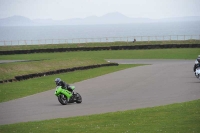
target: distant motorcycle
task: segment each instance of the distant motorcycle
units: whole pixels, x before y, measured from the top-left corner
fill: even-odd
[[[57,86],[55,91],[55,95],[58,97],[58,101],[63,105],[67,105],[68,103],[72,103],[77,102],[75,103],[80,103],[82,102],[82,98],[80,94],[75,92],[73,93],[67,90],[62,88],[61,86]],[[73,91],[75,88],[75,86],[70,86],[70,87]]]
[[[199,80],[200,78],[200,59],[198,58],[195,62],[193,70],[194,70],[195,75]]]
[[[198,60],[195,60],[195,64],[194,65],[193,70],[195,73],[197,66],[198,68],[199,64]]]

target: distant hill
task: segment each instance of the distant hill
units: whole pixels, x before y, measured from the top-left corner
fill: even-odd
[[[90,16],[82,19],[80,18],[69,19],[61,20],[43,19],[36,19],[32,20],[28,18],[21,16],[14,16],[6,18],[0,19],[0,26],[34,26],[53,25],[80,25],[99,24],[116,24],[135,23],[142,23],[161,22],[176,22],[195,21],[200,21],[200,16],[179,17],[173,18],[158,19],[140,18],[131,18],[124,15],[120,13],[116,12],[112,13],[109,13],[99,17],[95,16]]]
[[[25,26],[32,25],[33,24],[32,20],[31,20],[28,18],[21,16],[13,16],[11,17],[0,19],[0,26]]]

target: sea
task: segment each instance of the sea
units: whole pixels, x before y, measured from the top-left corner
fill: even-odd
[[[161,41],[162,39],[166,40],[174,38],[179,40],[184,38],[185,39],[200,39],[200,21],[195,22],[169,22],[147,23],[142,23],[120,24],[84,25],[71,25],[49,26],[0,26],[0,45],[9,45],[32,44],[41,44],[48,43],[46,44],[55,43],[65,43],[63,42],[72,43],[90,42],[94,41],[96,42],[113,41],[129,41],[136,37],[139,41],[148,40],[154,37],[154,39],[160,37]]]

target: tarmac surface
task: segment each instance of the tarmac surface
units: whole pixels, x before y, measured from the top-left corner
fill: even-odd
[[[47,59],[43,59],[41,60],[0,60],[0,64],[10,63],[19,62],[31,62],[36,61],[49,60]]]
[[[75,91],[81,94],[83,101],[80,105],[75,103],[67,105],[62,105],[58,102],[57,98],[54,94],[54,89],[22,98],[6,102],[0,103],[0,125],[10,124],[14,123],[23,122],[43,120],[58,118],[64,118],[76,116],[81,116],[85,115],[98,114],[109,112],[121,111],[149,107],[164,105],[189,101],[193,100],[200,99],[200,80],[195,77],[193,70],[194,60],[108,60],[108,61],[121,63],[122,64],[153,64],[131,68],[108,74],[91,79],[85,80],[74,84],[76,87]]]
[[[0,60],[0,64],[7,63],[19,62],[23,62],[27,60]]]

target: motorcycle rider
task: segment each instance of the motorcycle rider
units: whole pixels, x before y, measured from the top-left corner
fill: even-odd
[[[69,91],[73,93],[71,94],[74,94],[72,89],[71,89],[70,85],[66,83],[59,78],[56,78],[55,80],[56,86],[60,86],[64,89],[68,90]]]

